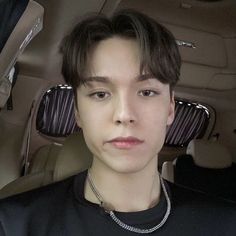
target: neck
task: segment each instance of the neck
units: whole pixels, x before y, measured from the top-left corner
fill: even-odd
[[[159,202],[160,194],[160,183],[159,176],[157,170],[157,159],[152,161],[156,163],[151,163],[146,167],[142,170],[134,173],[118,173],[110,169],[104,168],[98,168],[98,165],[93,164],[90,170],[90,176],[97,190],[101,196],[103,201],[107,205],[112,206],[113,210],[124,212],[133,212],[138,211],[145,210],[154,206]],[[96,203],[100,203],[98,199],[94,193],[89,185],[88,181],[86,181],[85,188],[85,198],[90,201]]]

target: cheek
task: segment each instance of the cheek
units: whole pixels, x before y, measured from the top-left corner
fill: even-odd
[[[83,109],[81,107],[79,115],[80,125],[80,126],[83,131],[84,135],[85,135],[88,137],[96,138],[97,135],[102,133],[103,132],[101,131],[106,129],[104,122],[105,124],[105,118],[102,111],[99,112],[97,111],[91,107],[87,106],[87,108]]]
[[[77,100],[78,106],[78,110],[76,112],[76,120],[79,125],[82,129],[86,129],[86,127],[92,124],[93,124],[96,119],[96,111],[95,111],[89,107],[92,107],[87,103],[85,99],[84,99],[79,96],[78,96]]]
[[[166,128],[167,126],[166,121],[166,117],[162,115],[156,115],[152,114],[152,117],[146,117],[144,126],[143,127],[143,133],[149,141],[150,142],[158,142],[158,143],[162,140],[163,140],[166,134]]]
[[[158,127],[165,127],[172,121],[173,117],[173,113],[172,113],[170,108],[170,104],[165,104],[167,105],[159,104],[161,105],[156,104],[156,105],[151,108],[153,109],[150,109],[146,110],[144,117],[144,121],[151,126],[153,126],[157,128],[158,130]]]

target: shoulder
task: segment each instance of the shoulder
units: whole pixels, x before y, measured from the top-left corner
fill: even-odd
[[[218,221],[222,220],[225,222],[231,222],[232,220],[236,221],[236,202],[229,201],[209,195],[205,193],[196,191],[179,185],[174,184],[167,182],[170,189],[171,196],[173,208],[175,208],[178,213],[179,211],[181,215],[186,213],[190,216],[199,217],[199,218],[204,217],[204,218],[208,217],[211,219]]]
[[[8,197],[0,200],[0,205],[1,207],[5,205],[14,203],[19,204],[17,203],[25,205],[30,199],[30,202],[40,201],[38,200],[43,199],[46,197],[48,199],[51,195],[52,197],[55,192],[58,194],[62,194],[70,188],[73,182],[74,178],[74,176],[69,178],[68,178],[59,182],[56,182],[42,187],[25,192]]]
[[[61,203],[65,198],[71,195],[73,191],[73,187],[74,177],[67,178],[69,179],[58,182],[36,189],[9,197],[0,200],[0,221],[3,221],[7,218],[8,221],[15,218],[22,219],[28,217],[36,212],[39,216],[41,212],[42,213],[49,212],[51,207],[57,208],[61,207],[60,201]]]
[[[166,181],[170,189],[171,195],[173,198],[173,200],[181,203],[182,202],[190,202],[188,201],[195,202],[200,202],[202,203],[203,201],[209,204],[218,205],[228,205],[234,207],[236,207],[236,200],[235,198],[235,202],[218,197],[213,196],[209,194],[196,190],[180,185],[171,183],[167,181]]]
[[[70,209],[74,206],[76,198],[75,193],[75,188],[76,184],[82,186],[85,174],[81,173],[77,175],[70,177],[62,181],[54,183],[50,185],[33,190],[0,200],[0,235],[13,235],[24,236],[31,232],[35,235],[49,235],[49,231],[54,233],[51,235],[59,235],[59,232],[63,232],[63,220]]]

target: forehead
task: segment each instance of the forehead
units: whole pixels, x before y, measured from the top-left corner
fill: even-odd
[[[137,41],[133,39],[129,39],[117,37],[111,37],[113,38],[106,39],[101,41],[91,49],[88,59],[87,64],[86,77],[94,75],[104,76],[113,75],[124,73],[127,74],[136,72],[140,70],[140,50]]]
[[[108,39],[100,41],[91,51],[89,57],[84,78],[86,85],[91,86],[95,84],[95,83],[118,86],[133,86],[133,84],[138,82],[138,84],[145,83],[150,85],[154,85],[163,86],[163,84],[148,71],[141,71],[140,67],[140,50],[138,42],[134,39],[130,39],[118,37],[113,37]]]

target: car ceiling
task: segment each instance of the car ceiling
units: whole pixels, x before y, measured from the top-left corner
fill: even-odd
[[[115,9],[124,8],[135,8],[155,18],[166,25],[171,24],[178,25],[192,29],[217,35],[224,39],[236,40],[236,0],[224,0],[213,2],[208,2],[201,0],[122,0],[36,0],[45,8],[44,26],[43,30],[31,43],[20,58],[21,74],[28,75],[49,80],[62,81],[62,77],[60,71],[60,56],[58,56],[58,50],[60,42],[64,35],[81,19],[84,14],[94,12],[101,12],[108,15],[112,13]],[[229,81],[226,77],[225,83],[229,83],[229,88],[227,88],[227,93],[219,93],[216,91],[217,96],[228,96],[229,100],[236,97],[235,93],[236,75],[236,64],[235,62],[236,46],[233,47],[235,52],[228,56],[233,62],[228,73],[235,74]],[[181,85],[183,92],[188,86],[191,91],[191,84],[193,80],[189,82],[185,81]],[[196,88],[205,88],[203,83],[196,81]],[[221,69],[214,73],[218,73],[227,68],[219,68]],[[233,91],[229,89],[233,81]],[[208,90],[208,95],[212,92]],[[232,42],[236,45],[235,41]]]

